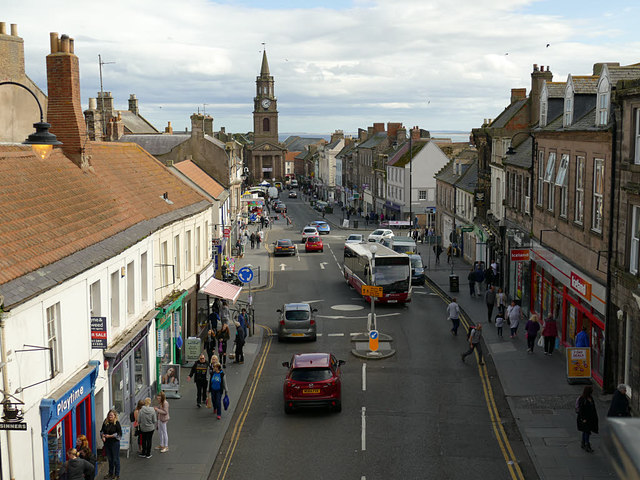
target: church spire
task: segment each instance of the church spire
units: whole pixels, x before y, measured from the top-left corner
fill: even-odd
[[[268,76],[270,75],[268,63],[266,54],[266,50],[267,49],[263,50],[263,56],[261,70],[261,76]]]

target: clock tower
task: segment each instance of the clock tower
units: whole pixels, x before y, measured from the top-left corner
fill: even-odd
[[[256,95],[254,99],[253,122],[253,144],[250,149],[251,153],[250,171],[256,183],[264,179],[270,181],[274,178],[279,180],[283,179],[285,173],[284,166],[284,161],[286,149],[280,144],[278,137],[278,121],[277,100],[274,94],[274,79],[270,72],[265,49],[263,55],[260,75],[256,77]]]

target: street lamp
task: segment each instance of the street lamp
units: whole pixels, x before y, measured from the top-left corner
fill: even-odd
[[[371,274],[371,284],[375,286],[376,285],[375,280],[375,258],[377,250],[377,244],[372,244],[369,248],[372,256],[371,269],[372,269]],[[375,297],[371,295],[371,318],[369,322],[369,331],[377,330],[377,325],[375,313]]]
[[[37,102],[40,114],[40,121],[33,124],[33,125],[37,132],[30,134],[23,144],[31,145],[32,150],[43,159],[49,154],[55,145],[62,145],[62,142],[58,141],[55,135],[49,132],[51,125],[43,121],[43,112],[42,107],[37,97],[31,89],[20,83],[12,81],[0,82],[0,85],[15,85],[23,88],[29,92]]]

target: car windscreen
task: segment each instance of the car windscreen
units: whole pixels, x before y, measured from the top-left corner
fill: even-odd
[[[382,235],[384,234],[384,230],[374,230],[376,231],[372,232],[372,235]]]
[[[291,373],[291,379],[295,381],[308,382],[316,382],[330,379],[332,376],[332,371],[328,368],[301,368],[299,369],[293,369]]]
[[[320,237],[314,236],[310,237],[308,237],[307,241],[312,243],[321,241],[320,240]]]
[[[278,246],[291,246],[293,245],[292,241],[288,240],[279,240],[278,242]]]
[[[423,268],[423,265],[421,257],[416,256],[412,256],[411,258],[410,256],[411,262],[411,264],[412,268]]]
[[[309,319],[310,313],[309,311],[303,310],[290,310],[285,312],[285,316],[286,320],[293,321],[305,321]]]

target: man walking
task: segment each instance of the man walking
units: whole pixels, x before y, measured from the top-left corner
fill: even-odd
[[[482,334],[482,327],[481,323],[477,323],[471,330],[469,336],[469,344],[470,348],[460,356],[464,363],[466,356],[470,355],[475,350],[479,351],[478,352],[479,365],[484,365],[482,348],[481,344]]]
[[[485,300],[487,307],[488,323],[491,323],[492,315],[496,300],[496,294],[495,289],[492,284],[487,290],[485,294]]]
[[[201,353],[198,361],[194,363],[188,376],[188,382],[195,374],[195,381],[197,388],[197,407],[200,408],[202,403],[206,403],[207,391],[207,380],[208,364],[203,353]]]
[[[475,284],[476,274],[474,268],[472,267],[468,275],[469,286],[470,296],[475,296]]]
[[[448,318],[452,323],[452,327],[451,329],[452,335],[457,336],[457,332],[460,324],[459,316],[460,314],[460,310],[458,305],[456,302],[457,299],[454,296],[451,303],[447,307],[447,312]]]
[[[440,255],[442,254],[443,250],[441,245],[439,244],[438,244],[433,247],[433,248],[436,258],[435,264],[440,264]]]

